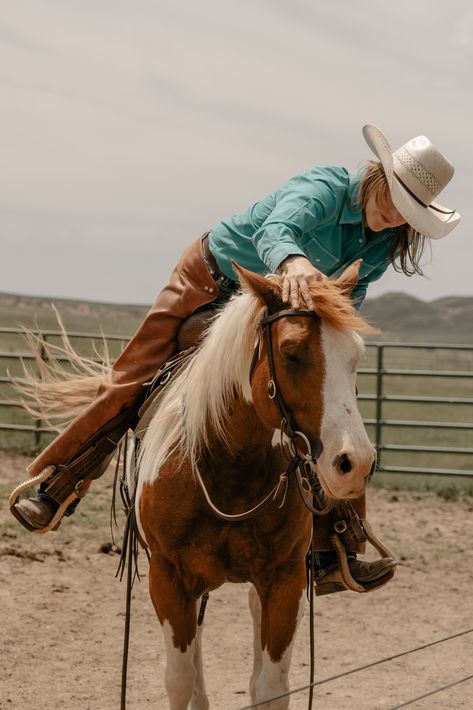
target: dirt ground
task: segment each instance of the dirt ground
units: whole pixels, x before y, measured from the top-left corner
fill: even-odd
[[[0,451],[0,622],[0,709],[5,710],[119,710],[120,682],[125,586],[115,579],[117,555],[99,552],[100,546],[111,541],[107,509],[110,499],[110,476],[102,478],[77,511],[57,532],[38,537],[20,528],[7,511],[7,494],[24,476],[25,457]],[[369,496],[371,523],[400,559],[395,578],[385,589],[364,596],[349,592],[316,599],[316,677],[320,680],[465,630],[473,626],[473,561],[471,545],[473,538],[473,500],[446,501],[432,494],[402,493],[373,489]],[[473,674],[473,633],[317,687],[314,706],[318,710],[385,710]],[[210,596],[205,622],[204,653],[207,688],[212,709],[236,710],[250,703],[247,690],[251,667],[252,639],[246,585],[226,585]],[[142,580],[134,591],[128,710],[166,709],[167,705],[163,682],[164,647],[147,589],[145,558],[141,562]],[[473,709],[473,679],[414,703],[411,708]],[[296,641],[291,672],[291,688],[308,684],[308,618],[306,613]],[[307,693],[294,694],[290,708],[306,708]]]

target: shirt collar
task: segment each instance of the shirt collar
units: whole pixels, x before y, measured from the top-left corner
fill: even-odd
[[[360,173],[356,174],[349,174],[349,181],[345,200],[340,214],[339,223],[342,224],[354,224],[362,222],[362,208],[357,199],[358,195],[359,186],[362,175]]]

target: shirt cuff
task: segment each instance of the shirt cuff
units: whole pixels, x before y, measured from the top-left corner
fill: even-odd
[[[293,244],[277,244],[271,249],[270,254],[266,257],[265,262],[271,273],[277,273],[280,266],[283,261],[290,256],[302,256],[307,258],[306,253],[296,245],[292,243]]]

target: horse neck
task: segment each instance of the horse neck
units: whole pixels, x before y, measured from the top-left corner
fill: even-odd
[[[275,451],[272,443],[275,429],[269,427],[258,417],[252,404],[236,399],[232,405],[227,428],[227,442],[223,442],[216,434],[209,437],[209,449],[213,460],[224,462],[226,474],[242,476],[247,472],[257,470],[262,471],[268,469],[268,462],[273,459],[273,455]]]

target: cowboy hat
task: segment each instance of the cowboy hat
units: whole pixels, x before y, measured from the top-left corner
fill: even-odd
[[[394,205],[410,226],[422,234],[433,239],[439,239],[448,234],[459,223],[460,215],[456,210],[451,210],[433,201],[450,180],[454,173],[454,167],[440,151],[424,135],[413,138],[393,153],[386,137],[378,127],[367,123],[363,128],[363,135],[369,146],[381,162],[384,169]]]

